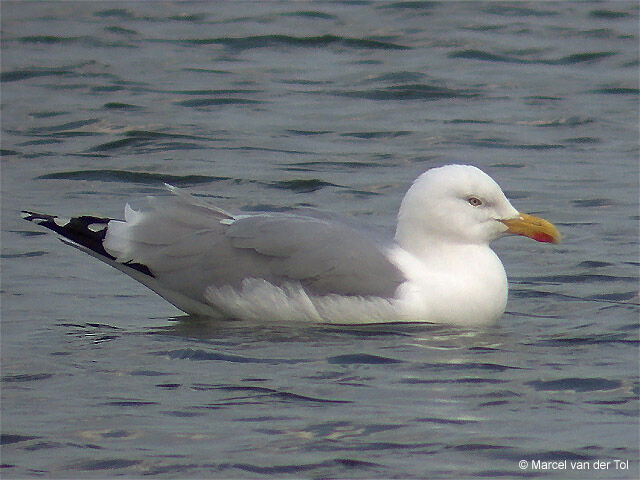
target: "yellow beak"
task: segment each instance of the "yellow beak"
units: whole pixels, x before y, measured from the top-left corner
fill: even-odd
[[[526,214],[519,213],[519,216],[511,219],[499,220],[508,227],[507,233],[518,235],[522,235],[533,239],[539,242],[552,243],[560,243],[562,238],[557,228],[551,223],[541,218]]]

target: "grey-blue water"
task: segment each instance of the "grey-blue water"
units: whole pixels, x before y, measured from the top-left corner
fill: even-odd
[[[120,2],[1,2],[2,21],[2,477],[100,478],[105,477],[210,478],[638,478],[638,2]],[[188,317],[120,273],[57,241],[54,236],[18,218],[21,208],[67,215],[86,213],[121,216],[125,201],[162,192],[166,180],[231,210],[247,211],[305,205],[352,216],[382,229],[393,229],[398,204],[410,182],[426,168],[453,162],[477,164],[499,181],[518,210],[543,216],[557,224],[566,238],[559,247],[508,237],[494,244],[511,278],[508,311],[497,325],[482,330],[423,325],[355,327],[210,322]]]

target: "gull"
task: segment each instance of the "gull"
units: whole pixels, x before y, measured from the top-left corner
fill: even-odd
[[[126,204],[123,220],[84,215],[68,219],[23,210],[23,217],[57,233],[63,242],[86,252],[140,282],[187,314],[222,319],[248,319],[260,321],[304,321],[337,323],[426,322],[472,326],[494,323],[505,311],[509,286],[503,264],[488,244],[504,235],[520,235],[545,243],[559,243],[562,237],[554,225],[543,219],[516,211],[493,178],[471,165],[448,165],[427,170],[414,181],[401,202],[394,239],[383,242],[368,230],[356,227],[343,220],[308,209],[283,213],[265,212],[238,216],[202,202],[177,187],[166,185],[172,195],[148,197],[146,208],[135,209]]]

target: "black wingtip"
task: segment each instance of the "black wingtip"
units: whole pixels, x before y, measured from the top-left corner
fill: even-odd
[[[49,229],[57,233],[63,237],[109,258],[114,259],[104,249],[102,243],[105,237],[108,224],[112,219],[89,216],[83,216],[71,218],[64,218],[53,215],[39,213],[26,210],[22,210],[22,216],[25,220],[30,221]]]
[[[33,222],[57,233],[72,244],[76,244],[86,248],[99,255],[99,257],[103,257],[112,261],[116,261],[115,257],[106,252],[103,245],[109,222],[113,219],[90,216],[82,216],[70,218],[64,218],[47,214],[42,214],[26,210],[21,211],[23,219]],[[133,262],[125,262],[126,265],[146,275],[153,277],[153,273],[145,265]]]

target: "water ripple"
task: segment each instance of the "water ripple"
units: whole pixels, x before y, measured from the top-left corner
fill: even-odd
[[[612,20],[627,18],[632,16],[630,13],[626,12],[612,10],[606,9],[597,9],[589,12],[589,16],[596,18],[605,19],[609,20],[614,19]]]
[[[352,38],[327,34],[321,36],[299,37],[289,35],[275,34],[269,35],[262,35],[239,37],[230,37],[202,38],[179,40],[179,43],[196,46],[217,44],[236,49],[248,49],[283,46],[288,47],[300,47],[315,48],[333,45],[358,49],[406,50],[411,49],[409,47],[389,42],[362,38]]]
[[[640,89],[633,87],[601,87],[603,88],[594,89],[589,92],[594,93],[603,94],[620,95],[632,95],[636,96],[640,94]]]
[[[213,141],[214,139],[205,137],[190,135],[149,131],[135,130],[125,132],[125,138],[124,138],[97,145],[88,149],[87,153],[104,152],[109,152],[114,150],[129,149],[134,149],[141,151],[152,149],[161,151],[172,150],[202,149],[207,147],[201,144],[202,141]],[[192,142],[188,142],[184,140],[192,140]]]
[[[295,393],[265,387],[253,386],[219,385],[199,384],[194,384],[191,388],[197,391],[207,391],[212,390],[234,392],[245,392],[249,394],[238,397],[233,397],[220,402],[208,404],[207,407],[211,406],[216,407],[224,406],[230,402],[234,405],[237,400],[249,400],[263,397],[276,398],[279,400],[287,402],[292,401],[296,402],[329,403],[334,403],[343,404],[352,402],[344,400],[340,400],[312,397]]]
[[[638,282],[638,277],[627,276],[584,273],[579,273],[577,274],[563,274],[539,276],[519,277],[513,279],[511,283],[524,284],[532,284],[530,285],[549,283],[556,284],[571,283],[569,284],[592,283],[630,282]]]
[[[186,359],[196,361],[220,361],[234,363],[246,363],[269,364],[275,365],[282,364],[294,364],[304,362],[309,360],[291,359],[269,359],[248,357],[198,349],[187,348],[174,350],[154,352],[155,355],[167,356],[172,359]]]
[[[615,390],[622,387],[623,383],[618,380],[613,380],[602,378],[582,378],[570,377],[553,380],[540,380],[525,382],[525,385],[533,386],[536,391],[562,391],[585,392]]]
[[[449,54],[449,58],[455,58],[494,62],[529,64],[558,65],[569,65],[588,62],[595,62],[616,55],[616,52],[588,52],[573,54],[555,59],[528,59],[520,57],[493,53],[485,51],[473,49],[466,49],[453,52]]]
[[[3,384],[4,383],[27,382],[44,380],[53,377],[53,374],[47,373],[39,373],[37,374],[26,374],[6,375],[2,376],[1,380]]]
[[[14,434],[0,433],[0,445],[6,445],[10,444],[23,442],[33,440],[41,437]]]
[[[369,470],[381,468],[382,465],[375,463],[346,458],[338,458],[318,463],[312,463],[308,464],[302,463],[285,465],[265,466],[261,466],[245,463],[237,463],[233,464],[225,463],[219,465],[219,469],[224,470],[237,469],[256,474],[265,475],[294,475],[298,476],[303,472],[307,472],[322,469],[330,469],[338,467],[345,467],[348,469]]]
[[[314,192],[322,188],[330,186],[331,187],[339,187],[339,185],[317,179],[296,179],[294,180],[289,180],[277,181],[266,184],[267,186],[278,189],[286,190],[290,190],[297,193],[309,193]]]
[[[10,82],[24,80],[37,77],[56,76],[60,76],[71,75],[75,73],[72,69],[65,67],[48,68],[44,67],[37,67],[33,68],[28,68],[0,72],[0,82]]]
[[[431,101],[456,98],[470,98],[479,97],[480,95],[477,91],[466,89],[455,89],[432,85],[424,84],[415,84],[411,85],[403,85],[365,90],[358,90],[335,92],[336,95],[373,100],[424,100]]]
[[[520,370],[524,369],[523,367],[511,366],[502,364],[490,363],[468,362],[463,363],[426,363],[421,365],[420,369],[434,370],[439,371],[447,371],[451,370],[456,371],[473,370],[477,370],[491,372],[502,372],[512,370]]]
[[[111,182],[120,182],[150,185],[159,185],[166,183],[180,187],[185,187],[200,184],[204,184],[224,180],[229,180],[229,177],[221,177],[202,175],[175,175],[144,172],[135,172],[124,170],[105,170],[82,170],[74,171],[56,172],[35,177],[36,180],[52,179],[94,181]]]
[[[248,105],[264,103],[264,102],[256,100],[241,98],[206,98],[202,99],[192,99],[176,102],[176,104],[181,106],[188,107],[205,107],[210,106],[233,105]]]
[[[140,460],[135,460],[116,458],[114,459],[104,459],[86,460],[71,464],[67,466],[66,470],[96,471],[99,470],[116,470],[131,467],[143,462]]]
[[[391,358],[374,355],[361,353],[357,354],[348,354],[330,357],[327,360],[329,364],[348,365],[356,364],[367,365],[379,365],[386,364],[403,363],[403,361]]]
[[[20,37],[18,40],[23,43],[31,43],[49,45],[78,45],[89,48],[116,48],[121,47],[132,48],[135,46],[128,43],[112,41],[105,41],[93,36],[69,36],[69,37],[54,35],[34,35],[32,36]]]
[[[617,344],[623,345],[627,344],[631,345],[636,344],[640,344],[640,340],[631,338],[626,334],[608,334],[591,334],[587,336],[572,336],[568,337],[562,335],[558,336],[544,337],[533,342],[532,345],[541,346],[557,347],[578,346]],[[634,325],[634,334],[637,329],[637,325]]]

